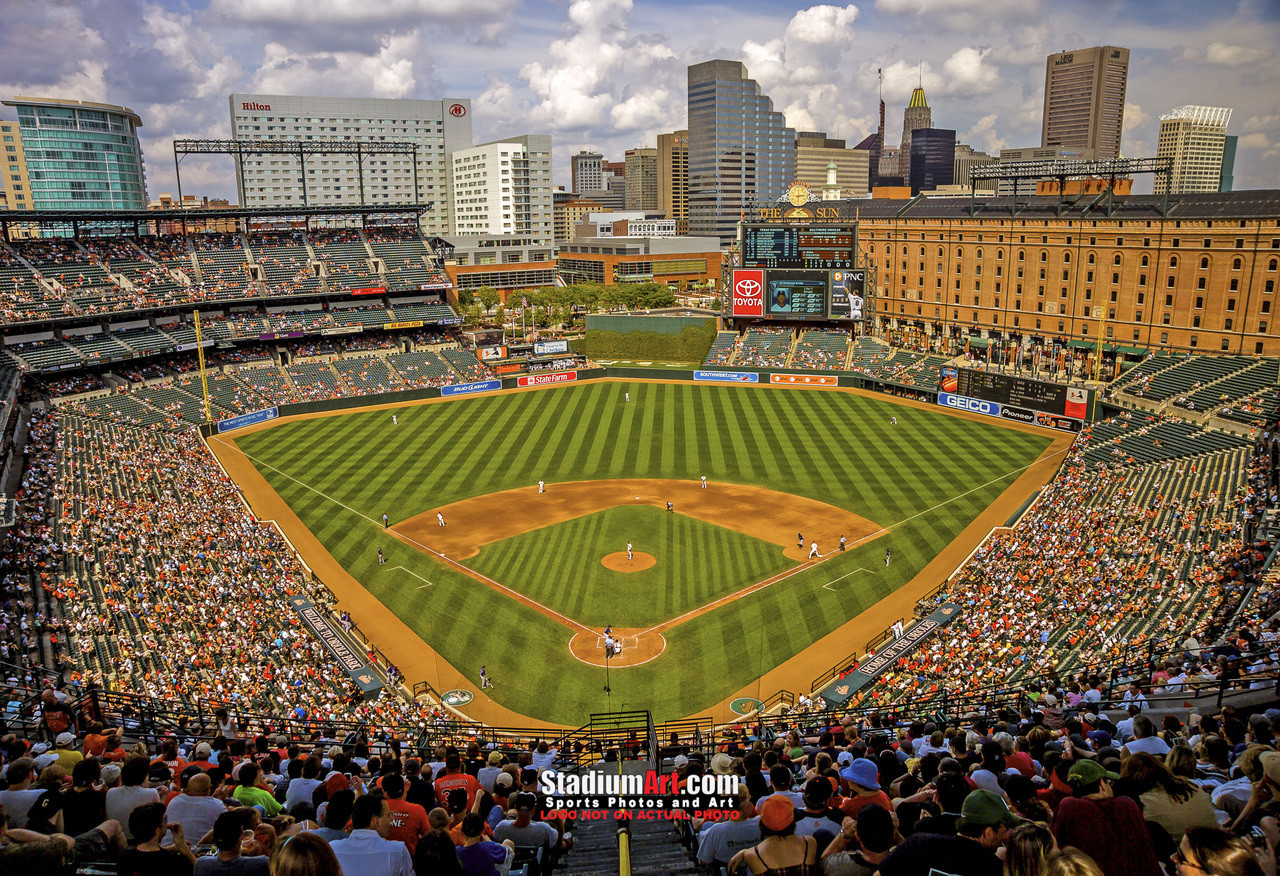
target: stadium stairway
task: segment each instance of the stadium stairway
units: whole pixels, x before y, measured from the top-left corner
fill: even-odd
[[[699,870],[680,841],[672,821],[632,819],[631,824],[631,873],[635,876],[661,876],[668,874],[698,874]],[[599,876],[620,871],[617,834],[620,824],[611,814],[605,819],[586,821],[575,821],[573,826],[574,848],[556,874]]]

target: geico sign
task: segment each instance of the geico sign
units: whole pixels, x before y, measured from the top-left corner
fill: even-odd
[[[1001,408],[999,404],[941,392],[939,396],[939,404],[957,409],[980,413],[992,416],[1000,416]]]

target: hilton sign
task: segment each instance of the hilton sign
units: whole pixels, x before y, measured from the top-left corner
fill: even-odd
[[[255,102],[242,102],[242,110],[249,111],[270,111],[272,107],[268,104],[262,104]]]

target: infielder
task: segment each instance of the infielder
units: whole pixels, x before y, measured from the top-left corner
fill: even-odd
[[[628,541],[627,546],[627,550],[628,560],[632,560],[633,556],[632,543]]]
[[[816,542],[812,542],[810,551],[809,556],[810,559],[819,557],[818,546]]]
[[[840,539],[839,546],[839,550],[843,552],[846,550],[846,539],[843,534]]]
[[[437,512],[438,526],[443,527],[446,525],[443,516],[441,512]]]
[[[707,489],[707,479],[705,475],[701,476],[701,486],[703,489]]]
[[[538,482],[538,494],[542,494],[545,493],[545,486],[544,481],[540,479]]]

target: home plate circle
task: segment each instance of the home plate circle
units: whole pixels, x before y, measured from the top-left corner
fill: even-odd
[[[624,572],[635,572],[650,568],[656,564],[656,558],[646,552],[632,551],[632,557],[628,558],[627,551],[621,551],[604,556],[600,561],[604,567],[613,571]]]

